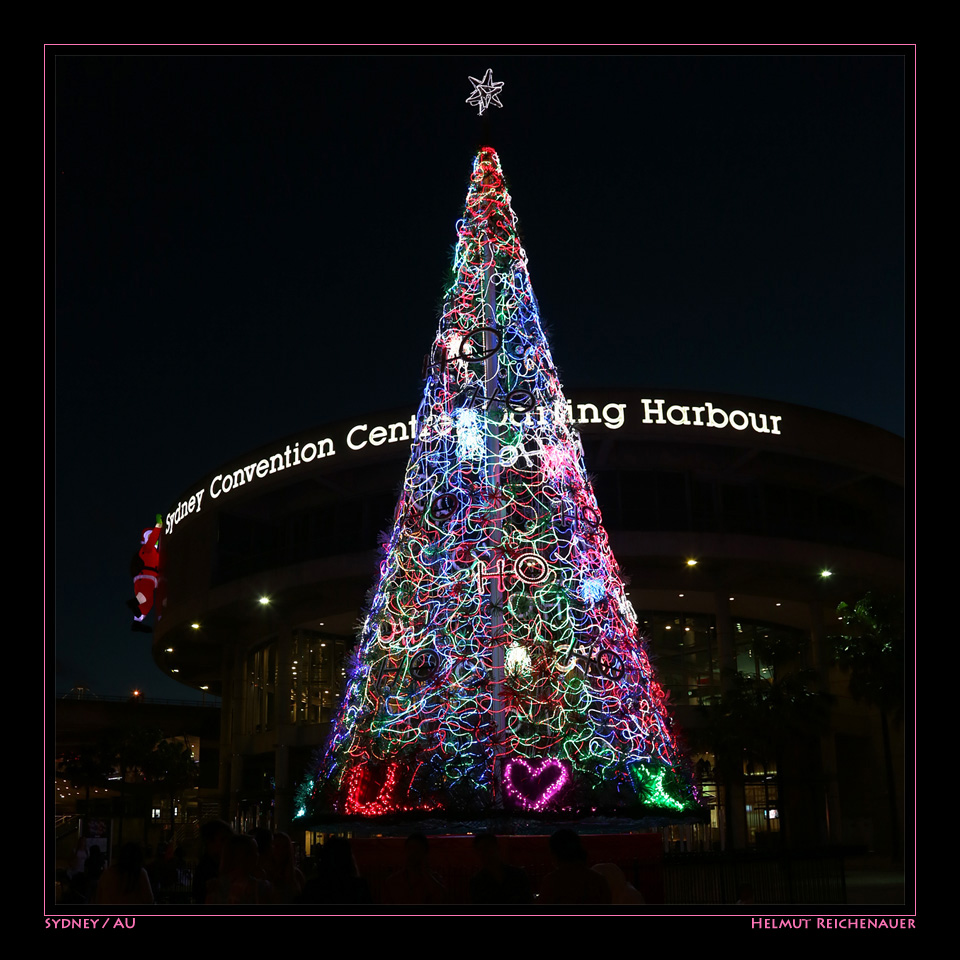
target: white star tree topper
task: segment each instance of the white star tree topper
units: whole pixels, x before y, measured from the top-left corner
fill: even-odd
[[[479,106],[478,115],[482,115],[484,111],[492,105],[502,108],[498,95],[504,86],[504,82],[494,82],[492,78],[492,69],[488,68],[482,80],[472,77],[467,78],[474,84],[474,89],[465,102],[469,104],[475,104]]]

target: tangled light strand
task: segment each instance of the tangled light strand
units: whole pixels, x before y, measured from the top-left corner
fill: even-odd
[[[681,809],[695,803],[670,724],[664,693],[656,682],[584,467],[582,445],[572,423],[539,315],[498,157],[491,148],[482,148],[475,160],[442,316],[425,365],[425,382],[413,446],[376,585],[358,637],[357,666],[349,678],[312,794],[314,807],[366,817],[416,810],[478,811],[506,806],[535,811],[604,805]]]

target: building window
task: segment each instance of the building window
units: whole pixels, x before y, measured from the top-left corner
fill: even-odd
[[[640,621],[656,660],[657,675],[661,686],[670,691],[672,704],[698,705],[710,703],[720,692],[716,642],[713,615],[653,612],[641,614]]]
[[[345,669],[344,662],[346,643],[344,639],[301,628],[293,634],[289,709],[287,713],[288,723],[318,723],[329,720],[342,692]]]
[[[277,643],[274,639],[254,649],[247,657],[246,672],[246,694],[245,701],[246,712],[245,732],[250,733],[259,733],[273,728],[275,720],[275,703],[277,672]]]

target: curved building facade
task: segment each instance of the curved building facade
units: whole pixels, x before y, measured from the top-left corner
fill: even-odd
[[[654,656],[658,675],[694,748],[704,792],[714,805],[710,843],[758,844],[779,828],[779,805],[791,789],[790,807],[815,811],[793,820],[796,841],[841,841],[882,848],[890,826],[877,716],[851,699],[826,650],[839,601],[855,602],[868,591],[901,592],[904,579],[904,445],[901,437],[845,417],[775,401],[691,391],[575,391],[567,410],[580,432],[602,518]],[[286,829],[294,815],[294,788],[323,740],[338,697],[357,622],[377,570],[379,533],[390,524],[416,423],[411,410],[364,415],[286,437],[220,466],[188,486],[167,513],[161,543],[161,580],[153,652],[157,666],[180,681],[223,697],[220,790],[227,814],[239,820],[264,819]],[[715,703],[736,672],[767,681],[807,668],[817,672],[821,688],[835,695],[828,733],[812,736],[792,762],[817,773],[791,786],[771,758],[748,757],[735,789],[716,780],[717,758],[697,734],[704,706]],[[896,809],[903,811],[903,778],[898,774]]]

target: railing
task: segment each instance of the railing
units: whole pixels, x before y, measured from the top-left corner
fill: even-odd
[[[71,691],[58,697],[58,699],[72,699],[80,701],[108,702],[143,703],[182,706],[219,708],[221,704],[219,695],[207,694],[203,700],[187,700],[116,695],[93,695],[77,696]]]
[[[77,832],[79,827],[79,816],[75,814],[55,816],[55,836],[58,841],[71,833]]]
[[[192,889],[194,869],[193,865],[182,864],[178,866],[164,866],[159,869],[159,876],[154,877],[154,895],[156,904],[176,904],[183,905],[193,903]]]
[[[740,902],[760,904],[844,904],[847,900],[843,858],[839,852],[828,851],[814,854],[757,854],[739,853],[707,854],[669,854],[663,859],[665,902],[669,904],[736,904]]]

